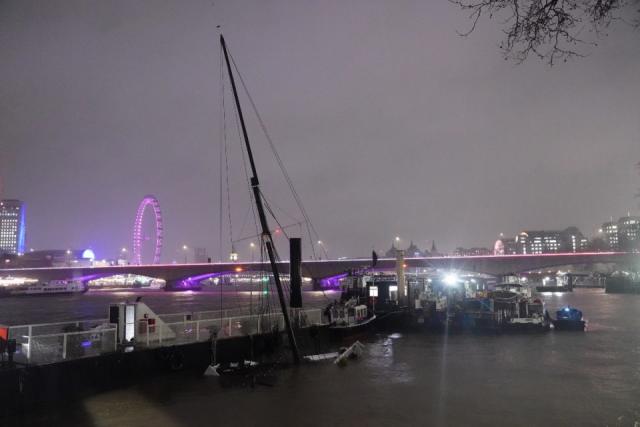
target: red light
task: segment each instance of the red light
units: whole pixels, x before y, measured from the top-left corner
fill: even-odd
[[[407,264],[403,264],[403,268],[407,268]]]
[[[280,229],[276,229],[275,232],[276,234],[280,233]]]
[[[235,270],[237,272],[242,272],[243,269],[240,267],[236,267]]]

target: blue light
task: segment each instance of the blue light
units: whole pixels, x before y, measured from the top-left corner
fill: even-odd
[[[82,254],[82,258],[85,259],[93,260],[95,259],[95,255],[93,251],[90,249],[85,249]]]
[[[565,307],[564,310],[564,311],[569,312],[570,310],[570,308],[569,307]]]

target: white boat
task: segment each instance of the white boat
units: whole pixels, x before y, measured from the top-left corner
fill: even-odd
[[[352,335],[366,332],[372,325],[376,319],[376,315],[368,311],[367,306],[358,304],[357,298],[352,298],[345,302],[332,304],[327,307],[325,311],[329,318],[329,330],[332,337],[340,339],[347,338]]]
[[[53,280],[46,283],[40,283],[29,285],[17,285],[0,289],[0,296],[20,296],[43,295],[57,295],[64,294],[83,293],[87,291],[87,286],[80,281],[75,280]]]

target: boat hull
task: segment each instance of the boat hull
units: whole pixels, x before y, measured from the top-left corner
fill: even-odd
[[[548,292],[571,292],[573,291],[572,287],[566,286],[536,286],[536,291],[541,293]]]
[[[338,341],[364,335],[370,331],[373,327],[377,318],[375,315],[362,322],[355,324],[351,325],[339,326],[334,325],[328,327],[329,333],[329,338],[333,341]]]
[[[554,329],[561,331],[585,331],[587,326],[586,321],[582,320],[559,319],[553,321]]]

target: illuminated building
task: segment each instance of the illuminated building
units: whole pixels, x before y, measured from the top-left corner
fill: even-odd
[[[518,247],[516,243],[516,238],[508,238],[502,237],[494,243],[494,255],[511,255],[518,254]]]
[[[602,231],[605,240],[610,250],[619,250],[618,227],[618,223],[611,221],[613,222],[607,222],[602,225]]]
[[[580,231],[575,227],[570,227],[561,231],[552,230],[532,231],[522,231],[515,239],[518,253],[523,254],[569,253],[584,252],[588,246],[588,241]]]
[[[619,219],[617,222],[613,221],[607,222],[602,225],[602,234],[610,250],[615,250],[628,251],[640,249],[640,217],[636,216],[627,216]]]
[[[20,254],[24,253],[25,241],[25,207],[24,203],[18,200],[2,200],[0,203],[0,253],[15,254]]]
[[[618,235],[620,250],[625,251],[635,251],[640,250],[640,217],[634,216],[628,216],[619,219],[618,226]]]

